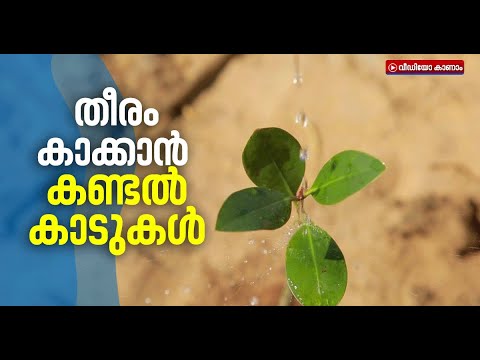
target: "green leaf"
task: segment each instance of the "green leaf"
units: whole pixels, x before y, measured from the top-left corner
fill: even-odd
[[[243,163],[246,173],[255,185],[279,191],[293,196],[297,191],[303,178],[305,170],[305,163],[300,157],[301,146],[297,140],[287,132],[278,128],[265,128],[256,130],[248,141],[243,153]]]
[[[338,304],[342,299],[346,289],[347,281],[347,269],[344,257],[334,240],[322,229],[312,224],[303,224],[295,233],[288,244],[286,256],[286,270],[290,289],[300,303],[307,306],[333,306]]]
[[[312,195],[317,202],[324,205],[330,205],[338,203],[361,189],[378,177],[386,168],[384,164],[379,160],[365,153],[352,150],[347,150],[336,155],[326,163],[319,173],[311,188],[307,193]]]
[[[221,231],[235,232],[261,230],[273,230],[281,227],[289,220],[291,213],[291,205],[292,197],[288,196],[283,193],[265,188],[259,188],[255,187],[246,189],[233,193],[224,203],[218,215],[216,225],[216,230]]]

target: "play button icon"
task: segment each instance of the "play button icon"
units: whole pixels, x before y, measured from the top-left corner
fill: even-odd
[[[391,72],[396,72],[397,70],[397,65],[393,63],[392,63],[388,65],[388,71]]]

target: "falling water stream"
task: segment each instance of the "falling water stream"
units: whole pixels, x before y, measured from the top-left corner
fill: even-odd
[[[299,155],[300,159],[306,163],[310,158],[312,145],[318,145],[319,139],[317,130],[310,121],[302,103],[300,102],[298,111],[294,117],[294,131],[292,135],[299,141],[301,147]],[[303,199],[295,203],[297,213],[293,225],[289,230],[287,234],[288,237],[286,246],[291,236],[295,233],[299,226],[310,221],[309,217],[305,210],[303,200]],[[304,84],[304,78],[301,71],[300,54],[293,54],[294,71],[293,84],[297,93],[299,96]],[[286,284],[280,297],[278,305],[287,306],[291,304],[293,297],[288,285]],[[302,197],[304,192],[308,189],[308,173],[306,171],[299,190],[297,196]],[[297,99],[301,99],[300,95]]]
[[[299,153],[300,159],[306,163],[309,158],[309,143],[307,134],[310,129],[308,117],[302,105],[301,105],[299,110],[296,114],[294,119],[297,130],[296,132],[300,132],[300,137],[298,140],[301,146],[300,155]],[[299,54],[293,54],[294,66],[294,71],[293,84],[299,92],[303,85],[303,75],[301,71],[300,56]],[[309,220],[303,205],[303,200],[301,200],[296,204],[297,214],[296,224],[298,225]],[[307,175],[305,174],[300,191],[306,191],[308,187]]]

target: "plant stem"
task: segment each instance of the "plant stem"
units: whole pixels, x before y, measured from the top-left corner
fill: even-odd
[[[313,188],[311,188],[304,193],[304,197],[306,197],[317,191],[319,189]]]

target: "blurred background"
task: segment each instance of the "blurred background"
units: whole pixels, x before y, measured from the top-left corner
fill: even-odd
[[[480,108],[476,97],[480,87],[480,57],[476,55],[280,55],[268,54],[212,55],[102,55],[103,59],[124,96],[139,98],[145,106],[157,108],[162,114],[159,127],[136,129],[137,136],[169,136],[170,129],[177,129],[189,144],[189,163],[180,169],[188,182],[188,205],[195,205],[207,223],[206,242],[198,247],[188,246],[131,247],[117,262],[120,305],[298,305],[286,290],[285,253],[293,222],[280,230],[245,233],[221,233],[214,230],[217,213],[225,199],[233,192],[253,185],[243,170],[241,157],[244,146],[255,129],[265,127],[280,127],[295,135],[307,151],[307,180],[312,183],[316,173],[331,156],[345,149],[362,150],[386,162],[387,171],[374,183],[338,205],[321,207],[311,199],[305,200],[306,211],[315,223],[326,230],[337,242],[346,257],[349,274],[347,291],[340,305],[480,305],[480,283],[478,276],[480,261],[480,197],[478,156],[480,127]],[[385,76],[385,59],[465,59],[465,76]],[[151,213],[161,220],[179,210],[172,207],[135,207],[123,207],[122,213],[127,224],[133,224],[140,213]],[[136,167],[140,176],[165,170],[153,166],[148,168]]]

